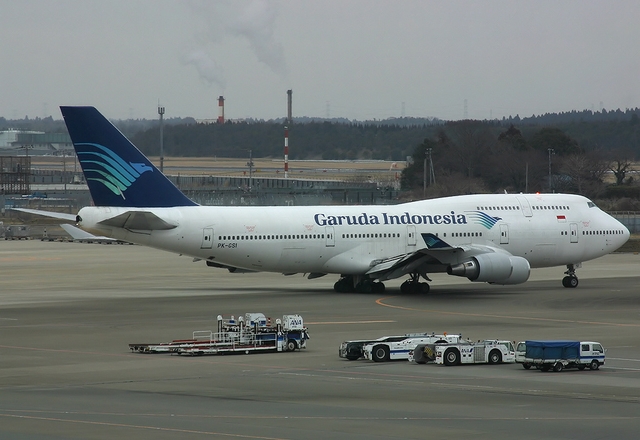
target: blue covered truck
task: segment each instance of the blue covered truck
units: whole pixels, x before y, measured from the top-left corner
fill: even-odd
[[[521,363],[525,369],[529,369],[533,366],[543,371],[547,371],[552,370],[558,372],[566,368],[576,368],[583,371],[587,366],[591,370],[598,370],[600,366],[605,363],[605,351],[601,343],[590,341],[552,340],[528,340],[517,344],[516,353],[516,361]]]

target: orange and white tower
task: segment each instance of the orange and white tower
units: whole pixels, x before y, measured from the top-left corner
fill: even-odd
[[[219,109],[217,123],[222,124],[224,124],[225,120],[224,119],[224,98],[223,96],[219,96],[218,101],[218,107]]]

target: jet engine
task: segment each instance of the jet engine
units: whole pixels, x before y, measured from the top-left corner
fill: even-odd
[[[519,284],[527,281],[530,274],[530,267],[529,263],[525,258],[496,253],[487,253],[475,256],[464,262],[459,264],[451,265],[447,268],[447,273],[450,275],[465,277],[472,281],[485,282],[504,285],[509,284]]]

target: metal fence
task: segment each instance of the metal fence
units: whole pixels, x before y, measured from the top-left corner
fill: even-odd
[[[640,211],[613,211],[608,213],[626,226],[632,234],[640,233]]]

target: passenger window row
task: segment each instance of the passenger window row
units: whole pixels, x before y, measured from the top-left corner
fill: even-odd
[[[570,210],[570,207],[568,206],[552,205],[554,206],[540,205],[532,205],[533,210],[564,210],[562,211]]]
[[[368,233],[366,234],[362,233],[358,234],[351,233],[349,234],[342,234],[342,238],[349,239],[372,238],[399,238],[401,234],[397,233]]]
[[[500,206],[496,207],[490,206],[480,206],[482,207],[477,207],[477,210],[482,211],[486,211],[499,210],[503,211],[514,210],[518,210],[521,208],[518,206]]]
[[[596,231],[592,231],[588,230],[586,231],[582,230],[582,235],[620,235],[624,234],[624,230],[616,230],[602,231],[600,230]]]
[[[450,233],[450,237],[482,237],[484,233],[480,232],[453,232],[455,233]],[[443,233],[443,237],[447,238],[447,233]]]
[[[324,239],[326,234],[292,234],[290,235],[242,235],[222,236],[218,236],[218,241],[235,240],[290,240],[313,239]],[[331,238],[330,236],[327,238]]]

